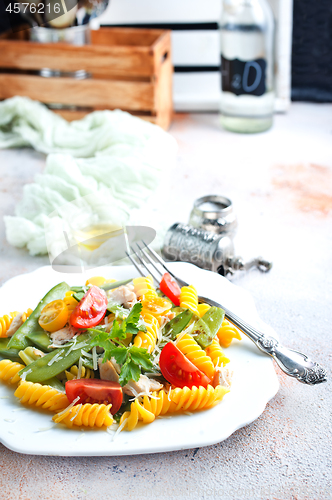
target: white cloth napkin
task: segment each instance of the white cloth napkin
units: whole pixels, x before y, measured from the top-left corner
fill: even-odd
[[[27,247],[31,255],[44,254],[53,249],[60,250],[63,234],[59,235],[60,219],[65,220],[69,202],[82,198],[81,209],[90,212],[102,206],[109,222],[122,225],[135,224],[148,225],[155,228],[160,236],[168,223],[163,218],[158,201],[161,189],[165,189],[167,173],[175,163],[177,146],[174,138],[160,128],[122,111],[100,111],[89,114],[84,119],[69,123],[39,103],[23,97],[17,97],[0,102],[0,148],[30,146],[37,150],[48,154],[45,171],[36,177],[34,183],[25,185],[22,199],[16,207],[14,216],[5,216],[6,234],[9,243],[18,247]],[[47,230],[47,245],[45,238],[45,226]]]

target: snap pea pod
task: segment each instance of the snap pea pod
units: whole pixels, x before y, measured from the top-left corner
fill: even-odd
[[[186,310],[186,309],[179,306],[175,306],[171,308],[171,311],[175,313],[177,315]]]
[[[131,279],[121,280],[115,282],[109,283],[104,283],[103,285],[99,285],[99,288],[104,289],[102,290],[107,291],[127,284],[132,281],[132,277]],[[76,299],[77,296],[77,300],[81,300],[81,299],[89,288],[86,284],[85,286],[72,286],[70,287],[71,291],[75,292],[74,298],[75,297]]]
[[[168,337],[172,340],[175,340],[177,335],[183,331],[190,321],[193,315],[193,313],[188,309],[187,309],[176,316],[164,326],[163,331],[163,335]]]
[[[48,334],[44,331],[38,331],[30,333],[26,336],[29,342],[39,349],[43,351],[44,352],[52,352],[53,349],[49,347],[52,343]]]
[[[81,355],[81,348],[90,350],[92,348],[87,344],[93,335],[89,334],[81,334],[77,340],[77,346],[82,346],[76,349],[71,346],[53,349],[53,352],[49,353],[30,364],[19,372],[20,377],[24,372],[28,372],[26,376],[27,381],[42,383],[45,381],[54,377],[70,367],[78,361]]]
[[[25,349],[20,351],[19,354],[20,359],[27,365],[33,362],[41,357],[40,355],[36,355],[33,347],[30,346]]]
[[[216,307],[211,307],[195,324],[194,329],[192,333],[197,343],[204,349],[208,347],[212,342],[221,326],[222,322],[224,318],[224,313],[223,309]]]
[[[8,345],[9,349],[10,348],[21,350],[25,349],[29,344],[27,336],[33,332],[43,331],[42,330],[38,322],[41,312],[45,305],[55,300],[64,298],[65,294],[69,289],[69,284],[62,282],[51,289],[44,297],[39,303],[35,309],[29,317],[21,326],[12,337]]]
[[[212,306],[203,316],[202,318],[208,326],[214,338],[221,326],[224,319],[225,313],[223,309],[218,307]]]
[[[10,340],[10,338],[0,338],[0,357],[4,358],[5,359],[9,359],[12,361],[20,362],[21,360],[19,356],[19,350],[17,349],[10,349],[8,348],[8,344]]]
[[[106,283],[100,286],[104,291],[106,291],[123,286],[127,284],[132,281],[132,277],[131,279],[129,279],[118,281],[111,283]]]
[[[20,358],[27,366],[32,363],[36,360],[41,358],[41,356],[35,353],[35,349],[33,347],[29,346],[24,350],[19,352],[19,356]],[[57,390],[61,392],[65,392],[65,388],[58,378],[57,377],[53,377],[49,379],[44,381],[43,380],[43,385],[48,385]]]

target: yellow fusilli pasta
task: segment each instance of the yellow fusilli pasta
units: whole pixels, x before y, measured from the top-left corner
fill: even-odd
[[[145,424],[153,422],[157,416],[169,413],[200,410],[211,408],[220,402],[229,389],[220,385],[214,388],[209,384],[207,388],[201,387],[192,387],[190,390],[188,387],[180,388],[175,388],[168,393],[163,390],[153,393],[151,398],[144,396],[141,402],[137,399],[131,404],[131,409],[123,414],[120,420],[120,426],[123,425],[122,429],[133,430],[137,425],[139,421]]]
[[[181,288],[180,299],[180,307],[187,309],[189,309],[194,313],[198,315],[199,315],[198,308],[198,297],[197,292],[194,286],[190,285],[191,286],[185,286]]]
[[[15,311],[0,317],[0,338],[6,337],[6,333],[10,326],[14,318],[17,314],[20,314],[16,311]]]
[[[230,360],[225,356],[217,338],[215,338],[212,342],[210,346],[208,346],[205,350],[206,354],[210,357],[212,361],[214,366],[225,366]]]
[[[52,418],[55,423],[62,423],[70,428],[74,426],[99,427],[112,425],[113,421],[112,415],[110,414],[111,404],[107,405],[101,404],[91,404],[88,403],[84,404],[80,404],[69,408],[57,414]]]
[[[214,366],[209,356],[207,356],[205,352],[198,344],[193,337],[189,334],[180,334],[178,339],[176,342],[176,346],[196,367],[204,373],[212,380],[214,373]]]
[[[135,292],[138,298],[139,298],[144,295],[147,297],[151,296],[157,296],[156,290],[153,283],[153,279],[151,275],[146,276],[148,277],[142,277],[133,279],[134,289]]]
[[[23,405],[25,403],[46,409],[53,412],[58,411],[67,407],[69,403],[66,395],[47,385],[43,385],[26,381],[22,381],[16,390],[14,394]]]
[[[199,316],[201,317],[210,309],[210,305],[203,303],[202,304],[198,304],[198,306],[197,307]]]
[[[22,322],[24,323],[29,317],[32,313],[34,311],[30,308],[28,308],[27,311],[22,314]]]
[[[7,336],[7,332],[13,320],[17,315],[21,314],[17,311],[15,311],[1,317],[0,318],[0,338],[8,337]],[[26,312],[22,313],[21,317],[22,323],[24,323],[29,316],[30,316],[33,311],[33,310],[29,308]]]
[[[13,362],[13,361],[6,359],[4,359],[0,361],[0,380],[14,384],[18,383],[20,380],[18,373],[21,369],[25,368],[25,365],[23,365],[17,362]]]
[[[65,370],[66,379],[69,380],[77,379],[77,377],[79,369],[77,365],[73,365],[70,369],[69,371]],[[94,371],[90,369],[83,366],[82,365],[80,378],[93,379],[94,377]]]
[[[217,334],[221,347],[229,347],[233,339],[234,338],[240,340],[241,340],[241,336],[237,328],[227,320],[225,318]]]
[[[146,348],[150,354],[152,353],[155,347],[157,339],[159,328],[159,323],[157,319],[152,315],[147,313],[141,316],[144,320],[146,326],[147,332],[143,332],[141,331],[135,336],[134,343],[135,346],[138,347]]]

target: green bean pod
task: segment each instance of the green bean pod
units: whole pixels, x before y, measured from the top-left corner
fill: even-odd
[[[192,333],[197,343],[204,349],[208,347],[212,342],[221,326],[222,322],[224,318],[224,313],[223,309],[216,307],[211,307],[195,324],[194,329]]]
[[[62,282],[51,289],[44,297],[39,303],[35,309],[28,318],[15,333],[10,340],[8,344],[8,348],[13,349],[23,350],[30,345],[30,343],[27,337],[30,334],[34,332],[43,332],[38,322],[42,309],[49,303],[55,300],[64,298],[65,294],[70,288],[68,284],[64,282]]]
[[[85,346],[78,349],[72,348],[71,346],[53,349],[53,352],[49,353],[30,364],[19,372],[20,377],[25,372],[27,372],[26,379],[28,381],[41,383],[56,376],[76,363],[79,359],[81,355],[81,349],[91,349],[88,342],[91,338],[91,334],[81,334],[77,340],[77,345],[87,342]],[[56,360],[52,360],[56,357]]]
[[[182,332],[189,323],[193,315],[193,314],[188,308],[176,316],[164,326],[163,331],[163,335],[168,337],[173,340],[175,340],[178,334]]]

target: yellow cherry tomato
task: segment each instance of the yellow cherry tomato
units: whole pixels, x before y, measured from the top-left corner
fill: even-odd
[[[112,283],[118,281],[114,279],[106,279],[103,277],[99,276],[95,276],[88,279],[85,284],[86,286],[90,285],[99,286],[99,287],[107,283]]]
[[[99,286],[103,285],[106,281],[107,280],[103,277],[99,276],[95,276],[88,279],[85,284],[86,286],[89,285]]]
[[[69,315],[67,306],[63,300],[55,300],[46,305],[42,310],[40,317],[38,321],[40,326],[45,330],[49,332],[54,332],[63,328],[66,324],[68,320]]]
[[[141,302],[143,307],[141,313],[141,314],[148,313],[154,315],[159,315],[166,314],[172,307],[172,303],[168,300],[161,297],[156,296],[152,296],[154,297],[143,295],[141,298]]]

